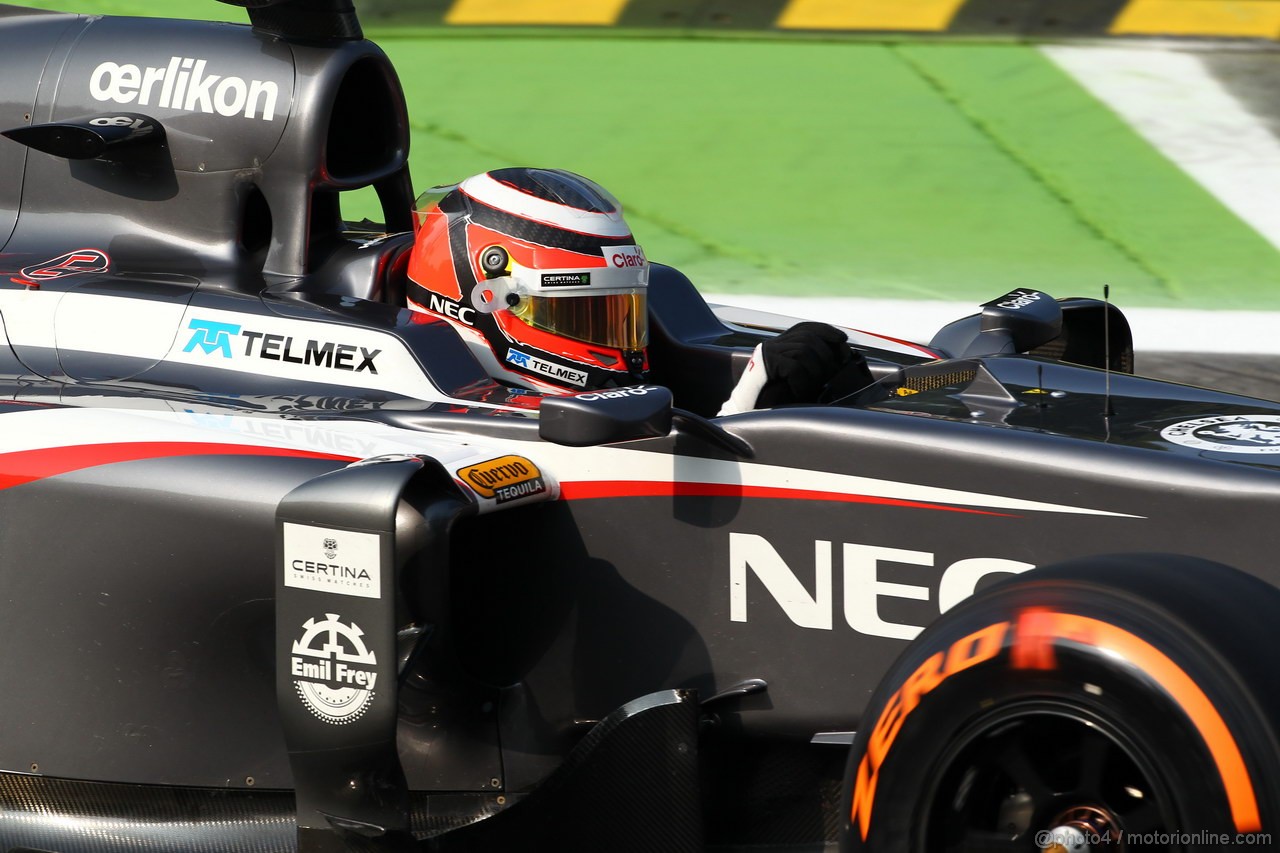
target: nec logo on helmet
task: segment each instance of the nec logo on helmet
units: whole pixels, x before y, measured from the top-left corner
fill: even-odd
[[[607,255],[612,266],[618,268],[626,268],[641,267],[645,265],[647,261],[642,250],[639,246],[628,246],[624,247],[614,247],[606,250]]]

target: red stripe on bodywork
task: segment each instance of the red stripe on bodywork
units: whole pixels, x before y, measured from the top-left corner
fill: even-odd
[[[0,490],[36,480],[95,466],[147,459],[186,456],[220,455],[294,457],[350,462],[354,457],[302,450],[237,444],[189,442],[134,442],[72,446],[0,453]]]
[[[871,504],[1003,517],[1021,517],[1008,514],[932,503],[826,491],[734,484],[650,481],[584,481],[561,483],[561,498],[565,500],[579,500],[624,497],[658,497],[662,496],[763,498]]]
[[[918,343],[864,330],[854,329],[859,333],[871,337],[887,341],[904,346],[909,347],[923,354],[936,359],[944,357],[942,354]]]

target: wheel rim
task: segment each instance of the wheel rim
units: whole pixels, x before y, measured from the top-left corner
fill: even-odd
[[[937,780],[922,802],[917,849],[947,853],[990,853],[1044,851],[1143,853],[1174,849],[1163,845],[1144,843],[1177,826],[1175,805],[1148,752],[1137,747],[1132,738],[1084,708],[1052,703],[1023,703],[987,713],[967,726],[942,754],[929,777]],[[1084,847],[1070,845],[1072,841],[1087,841]]]

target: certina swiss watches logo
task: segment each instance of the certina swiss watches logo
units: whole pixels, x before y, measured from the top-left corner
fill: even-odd
[[[285,522],[283,526],[284,584],[289,587],[329,593],[375,599],[380,597],[380,538],[377,534],[333,529]]]
[[[235,358],[239,352],[243,357],[264,359],[352,372],[366,372],[377,375],[376,357],[383,351],[355,345],[308,339],[244,329],[242,325],[201,319],[191,319],[187,327],[193,332],[182,352],[190,353],[198,349],[206,355],[218,355],[227,359]],[[233,341],[242,338],[242,343]]]
[[[169,109],[273,121],[276,114],[280,88],[274,81],[246,80],[242,77],[208,73],[208,60],[173,56],[165,66],[139,66],[135,64],[104,61],[95,67],[89,78],[89,93],[95,100],[120,104],[153,105]]]
[[[458,476],[470,485],[475,492],[483,497],[494,499],[500,504],[516,499],[547,493],[547,487],[539,469],[532,461],[520,456],[508,455],[466,467],[458,471]]]
[[[1180,422],[1161,429],[1161,437],[1172,443],[1200,450],[1239,454],[1271,454],[1280,453],[1280,415],[1257,414],[1253,415],[1231,415],[1213,416]]]
[[[589,286],[591,282],[590,272],[580,272],[578,273],[542,273],[541,278],[541,286],[546,287],[571,286]]]
[[[508,350],[506,361],[518,367],[548,376],[557,380],[585,387],[588,376],[585,371],[576,370],[549,362],[527,353],[513,348]]]
[[[375,654],[367,648],[363,640],[364,632],[355,622],[346,623],[338,613],[326,613],[323,619],[310,618],[304,623],[302,636],[292,644],[290,666],[297,694],[311,713],[324,722],[336,725],[345,725],[360,719],[375,696],[377,678]]]

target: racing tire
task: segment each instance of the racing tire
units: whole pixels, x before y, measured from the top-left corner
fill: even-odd
[[[1280,844],[1280,669],[1280,589],[1238,570],[1192,557],[1143,554],[1075,560],[1025,574],[988,589],[948,612],[925,631],[893,666],[873,696],[853,745],[844,781],[842,852],[951,853],[955,851],[1209,851],[1236,845],[1268,850]]]

